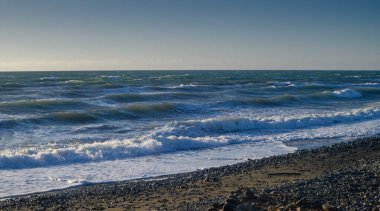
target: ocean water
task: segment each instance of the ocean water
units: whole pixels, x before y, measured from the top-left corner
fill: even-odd
[[[380,127],[380,72],[372,71],[91,71],[87,72],[0,72],[0,198],[91,183],[117,181],[192,171],[199,169],[241,162],[249,158],[258,158],[292,152],[298,149],[310,148],[378,134]]]

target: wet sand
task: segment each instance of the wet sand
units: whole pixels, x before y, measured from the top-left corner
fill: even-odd
[[[287,209],[305,208],[326,209],[349,209],[380,210],[380,138],[367,138],[349,142],[308,150],[301,150],[294,153],[255,160],[249,160],[242,163],[181,174],[158,177],[149,179],[83,186],[61,190],[12,198],[0,202],[0,210],[12,210],[16,209],[25,210],[64,210],[68,209],[77,210],[212,210]]]

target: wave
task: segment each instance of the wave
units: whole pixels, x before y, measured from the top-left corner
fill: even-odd
[[[120,78],[122,76],[116,75],[107,75],[109,76],[105,75],[100,76],[103,78],[114,79]]]
[[[83,102],[70,100],[62,99],[40,99],[38,100],[21,100],[9,102],[0,102],[0,110],[8,109],[11,110],[17,109],[18,110],[39,109],[48,109],[61,108],[59,109],[66,108],[82,108],[90,105]]]
[[[73,79],[71,80],[64,81],[64,83],[69,84],[76,85],[83,84],[86,82],[82,80],[77,80]]]
[[[11,128],[20,125],[58,125],[65,124],[69,125],[74,124],[84,124],[93,123],[98,121],[111,120],[132,120],[140,118],[153,117],[160,115],[169,115],[180,112],[192,112],[191,105],[183,104],[177,104],[165,102],[151,104],[145,103],[135,103],[127,105],[127,106],[111,108],[97,108],[81,111],[60,111],[63,109],[60,109],[56,112],[51,112],[46,114],[40,113],[39,115],[25,116],[16,120],[0,120],[0,128]]]
[[[100,87],[107,89],[112,89],[123,88],[123,85],[121,84],[107,83],[103,84],[101,84]]]
[[[286,104],[292,102],[296,102],[300,99],[297,97],[289,94],[286,94],[282,95],[273,97],[261,98],[244,99],[234,100],[232,102],[237,104],[240,105],[251,105],[268,106],[273,105],[271,106]]]
[[[268,87],[262,87],[265,88],[288,88],[307,89],[314,89],[331,88],[335,88],[340,86],[337,84],[329,83],[311,82],[294,82],[288,81],[282,82],[274,81],[270,81],[266,83],[268,84],[272,84]]]
[[[177,107],[175,104],[171,103],[163,102],[165,103],[146,104],[142,103],[138,103],[130,105],[128,105],[125,109],[130,112],[137,114],[152,113],[156,113],[167,112],[175,110]]]
[[[311,97],[318,98],[336,98],[347,99],[360,98],[362,97],[362,93],[353,89],[345,88],[346,89],[331,91],[325,91],[312,94],[311,93]],[[363,91],[365,91],[364,89]]]
[[[178,137],[172,137],[153,139],[148,136],[140,139],[114,140],[103,142],[98,142],[87,144],[79,144],[66,147],[60,147],[49,146],[42,149],[40,148],[32,148],[13,150],[0,150],[0,169],[13,169],[28,168],[76,163],[121,159],[139,156],[178,151],[180,150],[197,149],[221,146],[242,141],[241,137],[231,138],[222,138],[204,137],[193,139],[194,138]]]
[[[288,87],[292,87],[296,85],[289,81],[282,82],[278,81],[268,81],[270,82],[266,82],[273,85],[269,86],[269,88],[277,88]]]
[[[60,79],[60,77],[52,76],[48,77],[41,77],[40,80],[56,80]]]
[[[142,100],[146,100],[147,96],[147,95],[140,94],[128,93],[124,93],[120,94],[113,94],[105,96],[103,97],[106,99],[108,99],[117,102],[132,102]]]
[[[231,116],[224,116],[213,118],[197,120],[192,120],[175,124],[174,127],[177,134],[196,137],[202,134],[219,134],[235,132],[251,131],[254,132],[259,130],[288,129],[292,130],[295,129],[300,129],[319,126],[324,126],[344,123],[344,124],[358,121],[371,120],[380,117],[380,105],[375,105],[360,109],[355,109],[343,112],[329,113],[316,114],[285,116],[261,117],[263,118],[253,117],[247,117],[247,114],[240,116],[233,115]]]
[[[335,88],[339,87],[339,85],[330,83],[326,83],[310,82],[301,82],[303,83],[296,84],[291,87],[293,87],[301,89],[318,89],[329,88],[327,89]]]
[[[340,98],[359,98],[363,95],[360,92],[347,88],[346,89],[334,91],[332,93],[333,96]]]
[[[371,87],[365,88],[359,88],[356,90],[346,88],[341,90],[331,91],[325,91],[313,93],[307,93],[300,95],[284,94],[272,97],[260,97],[249,99],[244,98],[236,100],[232,100],[232,103],[239,105],[247,105],[278,106],[283,105],[287,106],[289,103],[304,102],[310,103],[314,101],[311,100],[330,100],[338,98],[343,99],[348,99],[359,98],[363,97],[363,95],[367,96],[380,94],[380,89]]]
[[[47,119],[51,121],[67,123],[87,123],[92,122],[97,120],[98,119],[94,116],[90,114],[78,112],[55,112],[57,113],[50,114]]]
[[[342,112],[335,112],[320,114],[312,114],[263,117],[247,117],[247,114],[241,115],[222,116],[213,118],[183,121],[175,121],[140,136],[122,140],[111,140],[103,142],[86,143],[84,144],[79,143],[67,145],[48,145],[37,147],[0,150],[0,169],[27,168],[56,165],[119,159],[178,151],[199,149],[212,148],[233,144],[261,141],[284,141],[290,138],[305,139],[316,138],[313,136],[309,136],[306,129],[314,130],[320,127],[322,132],[317,133],[324,137],[331,136],[337,132],[335,131],[322,129],[328,126],[336,126],[340,124],[345,125],[370,120],[379,119],[380,115],[380,105],[374,105],[363,108],[350,110]],[[300,128],[300,133],[287,136],[288,131],[294,132]],[[71,116],[65,114],[64,117]]]
[[[25,85],[18,83],[7,82],[0,85],[0,86],[6,88],[20,88],[25,87]]]
[[[358,86],[363,86],[376,87],[380,86],[380,83],[374,82],[367,82],[365,83],[364,83],[354,84]]]
[[[201,85],[197,85],[195,84],[192,83],[188,84],[182,84],[168,87],[171,89],[186,88],[200,87],[199,86]]]
[[[176,92],[158,92],[154,93],[146,93],[140,94],[130,93],[112,94],[104,96],[102,97],[108,100],[111,100],[115,102],[122,103],[134,102],[143,101],[155,101],[159,100],[176,99],[181,99],[198,98],[205,97],[201,95],[196,93]]]
[[[88,123],[93,122],[99,120],[112,120],[129,119],[133,119],[145,117],[150,117],[156,115],[165,115],[179,111],[181,111],[181,106],[173,103],[163,102],[159,103],[133,103],[123,107],[119,107],[103,109],[96,109],[88,110],[84,112],[58,112],[41,119],[55,122],[78,123]]]
[[[165,79],[170,79],[181,78],[188,77],[191,75],[189,74],[177,74],[173,75],[169,75],[157,76],[152,76],[148,78],[152,79],[156,79],[158,80]]]

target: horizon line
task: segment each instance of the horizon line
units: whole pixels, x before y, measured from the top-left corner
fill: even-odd
[[[70,72],[88,72],[107,71],[159,71],[380,71],[380,69],[98,69],[94,70],[88,69],[79,69],[77,70],[74,69],[70,70],[0,70],[0,72],[65,72],[63,71]]]

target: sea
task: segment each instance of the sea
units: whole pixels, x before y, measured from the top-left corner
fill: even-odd
[[[75,186],[128,180],[180,173],[241,162],[250,159],[257,159],[347,141],[358,138],[378,135],[380,128],[380,72],[372,71],[63,71],[59,72],[0,72],[0,198],[59,189]]]

